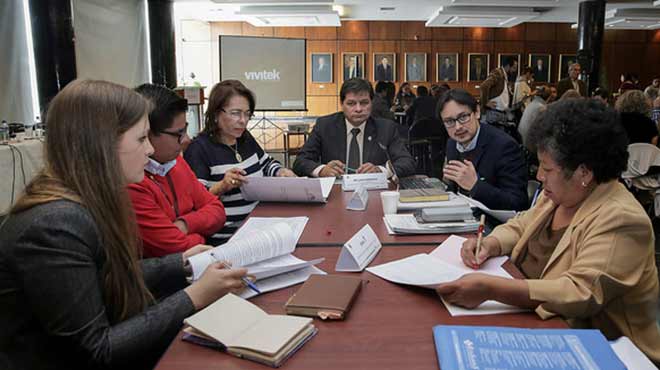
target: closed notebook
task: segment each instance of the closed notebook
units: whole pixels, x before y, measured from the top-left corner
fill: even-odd
[[[227,295],[190,317],[183,321],[190,327],[185,329],[184,340],[221,349],[233,355],[265,364],[274,367],[278,367],[314,335],[317,331],[309,318],[296,317],[283,315],[270,315],[262,310],[257,306],[243,299],[232,294]]]
[[[360,278],[340,275],[311,275],[303,285],[288,301],[285,305],[285,309],[287,314],[317,317],[324,319],[344,319],[352,304],[361,289],[362,281]]]

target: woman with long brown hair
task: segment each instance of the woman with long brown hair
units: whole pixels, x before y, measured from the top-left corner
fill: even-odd
[[[104,81],[73,81],[52,100],[46,115],[48,131],[45,147],[46,164],[44,169],[27,187],[24,194],[13,207],[0,229],[0,328],[0,367],[9,369],[106,368],[130,363],[131,368],[150,365],[177,333],[184,318],[230,291],[240,291],[245,269],[228,270],[217,264],[207,269],[200,280],[187,287],[185,262],[188,257],[207,248],[198,246],[182,254],[175,254],[159,259],[140,260],[139,237],[125,185],[141,181],[144,175],[144,166],[153,150],[147,136],[149,103],[138,94],[127,88]]]

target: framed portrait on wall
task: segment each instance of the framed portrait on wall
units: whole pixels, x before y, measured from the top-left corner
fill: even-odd
[[[504,64],[507,59],[515,62],[516,69],[513,71],[508,74],[508,81],[514,84],[520,72],[521,64],[521,58],[520,54],[499,53],[498,56],[498,67],[500,67]]]
[[[385,53],[373,53],[373,81],[396,81],[396,53]]]
[[[468,81],[482,81],[486,79],[489,73],[489,69],[490,55],[486,53],[468,53]]]
[[[559,62],[558,81],[565,78],[568,78],[568,68],[573,64],[577,62],[577,58],[575,54],[560,54],[559,58]]]
[[[457,81],[459,80],[459,53],[436,53],[436,81],[440,82]]]
[[[413,82],[423,82],[427,81],[427,54],[422,52],[416,53],[405,53],[404,62],[404,70],[405,72],[404,81]]]
[[[534,80],[537,82],[549,83],[551,76],[551,54],[529,54],[528,59],[528,64],[530,68],[532,68]]]
[[[342,59],[343,81],[347,80],[351,78],[364,78],[364,53],[352,52],[342,53]]]
[[[311,83],[333,83],[333,53],[311,53]]]

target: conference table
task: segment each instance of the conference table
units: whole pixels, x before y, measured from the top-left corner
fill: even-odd
[[[326,203],[260,203],[252,213],[250,217],[284,217],[307,216],[309,220],[298,243],[299,246],[340,246],[345,243],[366,224],[370,225],[383,245],[439,245],[448,235],[431,234],[421,235],[390,235],[384,222],[380,191],[368,191],[369,198],[366,211],[354,211],[345,209],[353,192],[343,192],[340,185],[334,185]]]
[[[294,253],[299,259],[310,260],[321,257],[326,258],[318,267],[328,273],[358,276],[363,280],[362,288],[345,320],[333,321],[313,320],[319,333],[283,364],[282,368],[287,370],[362,369],[439,369],[432,332],[434,325],[482,325],[536,328],[567,328],[566,322],[558,318],[543,321],[533,312],[493,315],[451,316],[433,290],[391,283],[365,271],[358,273],[342,273],[333,271],[342,245],[367,222],[372,227],[384,245],[370,265],[374,266],[420,253],[429,253],[449,235],[395,236],[389,235],[383,223],[379,191],[370,191],[367,211],[346,211],[345,206],[350,194],[334,188],[326,205],[262,203],[253,212],[251,217],[275,217],[308,216],[309,221]],[[156,370],[193,369],[197,370],[214,369],[266,369],[264,365],[236,358],[223,352],[182,341],[180,332],[156,365]],[[270,314],[285,314],[284,303],[301,287],[297,285],[260,295],[249,300]],[[504,268],[516,278],[523,277],[513,264],[506,262]]]

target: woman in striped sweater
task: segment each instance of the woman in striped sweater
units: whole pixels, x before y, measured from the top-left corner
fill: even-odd
[[[255,108],[255,98],[253,93],[238,80],[226,80],[215,85],[210,94],[203,132],[196,137],[184,153],[184,157],[200,181],[214,194],[220,196],[225,208],[227,219],[223,229],[213,236],[215,244],[223,243],[233,234],[243,221],[257,205],[256,201],[247,201],[243,198],[239,188],[249,177],[260,176],[296,176],[291,170],[285,168],[263,150],[246,128]]]

